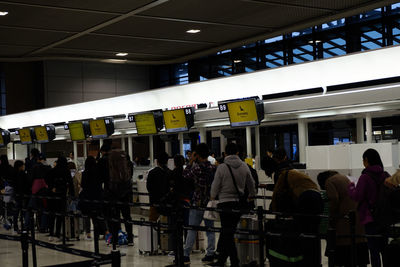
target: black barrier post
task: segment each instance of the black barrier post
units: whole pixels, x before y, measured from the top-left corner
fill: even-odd
[[[121,255],[119,250],[112,250],[111,254],[112,264],[111,266],[114,267],[120,267],[121,265]]]
[[[329,228],[328,231],[327,240],[328,258],[328,266],[330,267],[334,267],[335,265],[334,257],[335,257],[336,238],[336,230],[333,228]]]
[[[30,222],[31,236],[32,248],[32,252],[33,266],[36,267],[37,267],[37,261],[36,248],[35,235],[34,220],[34,216],[33,211],[30,215]]]
[[[27,231],[23,231],[21,235],[21,239],[22,257],[22,266],[24,267],[28,267],[28,250],[29,246],[28,239],[28,233]]]
[[[356,265],[356,261],[357,257],[356,252],[357,254],[356,247],[355,226],[356,220],[355,222],[356,216],[355,212],[354,210],[349,212],[350,229],[351,241],[351,267],[355,267]]]
[[[263,208],[262,206],[258,206],[257,213],[258,223],[259,241],[259,266],[262,267],[264,266],[264,239],[264,234],[263,219],[264,215],[263,212]]]
[[[178,211],[176,215],[177,215],[176,228],[175,235],[176,233],[175,243],[176,241],[176,250],[175,265],[179,267],[183,267],[185,266],[184,262],[183,245],[183,207],[180,207]]]
[[[99,231],[98,233],[99,222],[98,222],[95,214],[92,218],[94,225],[94,244],[95,254],[98,255],[99,255]],[[90,221],[90,216],[89,219]]]

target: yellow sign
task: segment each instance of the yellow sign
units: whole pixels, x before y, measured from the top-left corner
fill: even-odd
[[[257,125],[259,124],[257,114],[255,102],[254,100],[244,100],[246,101],[232,102],[227,103],[228,109],[231,125],[233,127],[240,126]]]
[[[165,122],[166,132],[177,132],[184,131],[188,130],[185,116],[184,109],[177,109],[179,110],[174,110],[164,111],[163,114],[164,120]]]
[[[77,122],[73,123],[69,123],[68,126],[70,134],[71,139],[72,141],[76,141],[85,140],[86,138],[83,127],[83,124],[80,122]]]
[[[157,131],[154,118],[153,113],[143,113],[145,114],[140,114],[134,115],[135,119],[136,126],[138,135],[156,134],[158,132]]]
[[[94,120],[90,121],[90,126],[91,134],[93,138],[103,138],[107,137],[107,132],[105,123],[103,119],[98,119],[100,120]]]
[[[42,126],[40,127],[35,127],[34,129],[36,137],[37,142],[40,143],[48,142],[48,136],[47,132],[46,127]]]
[[[30,129],[28,128],[23,128],[25,129],[20,129],[19,132],[20,140],[22,144],[31,144],[32,142],[31,134],[30,133]]]
[[[4,141],[0,130],[0,146],[4,146]]]

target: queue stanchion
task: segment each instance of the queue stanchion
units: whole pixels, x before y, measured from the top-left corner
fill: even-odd
[[[23,267],[27,267],[29,266],[28,261],[29,260],[28,255],[29,242],[28,241],[28,232],[24,230],[21,235],[21,239],[22,257],[22,265]]]
[[[121,265],[121,255],[119,250],[115,250],[113,249],[111,253],[112,265],[110,266],[115,267],[120,267]]]
[[[264,229],[263,220],[264,216],[263,212],[263,208],[262,206],[258,206],[257,211],[258,226],[259,236],[259,265],[260,267],[264,267],[264,245],[265,241],[264,236]]]
[[[334,228],[330,228],[328,229],[327,238],[327,243],[328,261],[328,266],[330,267],[334,267],[335,265],[335,257],[336,239],[336,231]]]
[[[183,215],[184,211],[183,210],[183,206],[178,209],[176,225],[176,230],[175,232],[176,236],[175,240],[176,244],[176,255],[175,260],[176,266],[180,267],[184,267],[185,266],[184,262],[183,237],[184,233],[183,232]]]
[[[99,234],[100,234],[98,230],[99,224],[97,220],[96,216],[95,214],[92,218],[92,220],[94,223],[94,244],[95,254],[98,255],[99,255]]]
[[[35,235],[34,220],[34,216],[33,211],[30,215],[30,223],[31,235],[32,251],[33,267],[37,267],[37,262],[36,245]]]
[[[351,267],[355,267],[356,265],[357,254],[356,247],[356,238],[355,234],[356,234],[355,230],[356,216],[354,209],[353,211],[350,211],[349,216],[350,227],[351,243]]]

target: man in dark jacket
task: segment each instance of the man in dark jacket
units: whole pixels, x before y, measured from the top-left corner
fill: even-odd
[[[151,205],[158,205],[161,203],[161,199],[166,195],[169,190],[169,185],[168,183],[171,172],[168,168],[167,164],[169,156],[166,152],[161,152],[156,156],[157,162],[157,166],[151,170],[150,170],[148,174],[146,186],[149,193],[149,199]],[[160,215],[160,208],[158,207],[150,206],[149,221],[156,222]]]

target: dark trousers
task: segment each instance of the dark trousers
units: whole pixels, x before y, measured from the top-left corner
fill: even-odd
[[[65,219],[63,215],[61,214],[65,213],[66,209],[66,199],[64,198],[62,199],[49,199],[48,203],[50,212],[49,217],[49,230],[50,236],[53,236],[60,237],[62,224],[64,219]],[[59,198],[62,195],[57,194],[52,195]],[[56,229],[54,233],[54,225]],[[54,213],[58,213],[57,215]]]
[[[304,192],[299,196],[298,203],[298,213],[308,215],[318,215],[322,213],[323,209],[323,203],[321,195],[319,192],[313,190],[309,190]],[[317,267],[321,266],[321,243],[319,238],[305,238],[301,240],[301,244],[303,249],[303,255],[304,259],[303,262],[304,266],[311,267]],[[297,216],[295,220],[299,232],[309,234],[318,234],[319,229],[320,217],[304,216]]]
[[[381,254],[383,259],[385,258],[384,252],[386,247],[388,243],[388,239],[385,237],[368,237],[367,240],[368,247],[370,252],[371,262],[372,267],[380,267],[381,265]],[[372,222],[365,225],[365,233],[368,235],[377,235],[382,234],[378,229],[376,223]]]
[[[234,234],[236,230],[238,222],[239,222],[241,215],[238,213],[221,212],[220,215],[221,224],[221,228],[220,241],[217,242],[222,244],[220,244],[220,253],[218,256],[218,261],[222,266],[226,261],[229,256],[230,258],[231,266],[239,266],[239,262],[238,258],[237,251],[234,241]],[[229,210],[237,209],[238,205],[238,202],[226,202],[224,203],[219,203],[217,208]]]
[[[133,220],[131,219],[130,210],[130,206],[128,205],[131,201],[130,202],[131,196],[131,194],[127,194],[127,195],[116,200],[111,200],[110,205],[108,209],[109,214],[112,215],[108,218],[113,219],[120,219],[120,214],[122,214],[123,219],[126,220]],[[113,236],[113,243],[117,244],[118,236],[118,232],[121,228],[121,226],[119,222],[115,222],[111,221],[109,224],[110,230]],[[133,229],[132,224],[125,222],[125,229],[127,233],[128,237],[128,242],[134,241],[133,240]],[[122,202],[124,204],[115,204],[114,206],[113,202]]]

